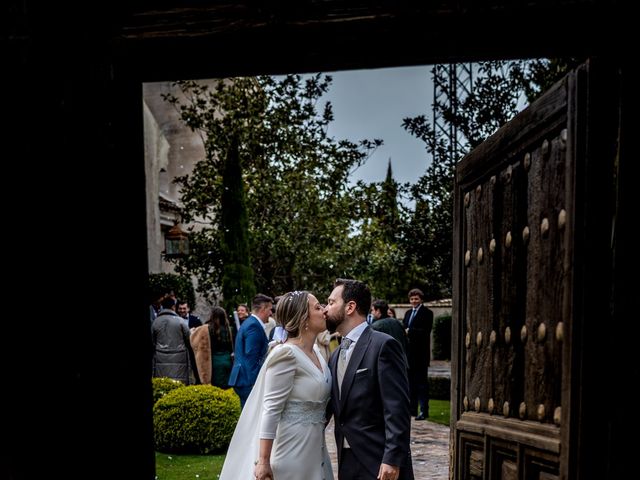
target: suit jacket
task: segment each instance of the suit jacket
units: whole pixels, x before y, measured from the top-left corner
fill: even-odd
[[[196,328],[203,325],[201,319],[197,316],[190,314],[188,314],[188,325],[189,329]]]
[[[191,370],[194,376],[195,382],[197,384],[202,384],[196,360],[194,351],[192,345],[189,343],[187,346],[189,357],[190,362]],[[187,325],[190,330],[202,326],[202,322],[199,317],[188,313],[187,321]],[[185,317],[179,317],[183,319]]]
[[[408,342],[406,333],[401,322],[395,318],[388,317],[375,320],[371,325],[373,329],[387,334],[394,337],[401,345],[408,362]]]
[[[401,467],[399,479],[404,480],[414,479],[410,449],[410,432],[411,424],[408,383],[404,355],[400,344],[388,335],[366,327],[355,346],[344,376],[342,395],[339,395],[337,376],[338,349],[331,355],[330,366],[333,378],[332,391],[327,418],[334,414],[334,428],[339,462],[342,456],[343,438],[346,437],[353,453],[373,478],[377,476],[380,464],[385,463]]]
[[[228,382],[229,386],[252,386],[254,385],[268,349],[268,340],[261,320],[251,314],[242,324],[236,338],[234,354],[234,362]]]
[[[433,312],[428,308],[421,304],[417,311],[415,317],[409,327],[409,319],[413,310],[409,310],[405,313],[403,323],[408,330],[407,334],[409,347],[409,366],[411,370],[411,375],[418,374],[427,374],[428,369],[430,362],[430,340],[433,323]]]

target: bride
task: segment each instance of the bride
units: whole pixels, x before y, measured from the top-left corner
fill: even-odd
[[[331,463],[325,444],[325,412],[331,389],[331,375],[327,364],[315,345],[316,335],[326,329],[323,307],[312,293],[304,291],[294,291],[281,296],[276,307],[276,322],[286,330],[287,337],[283,344],[278,344],[271,350],[260,371],[258,378],[244,407],[232,438],[219,480],[248,480],[253,477],[259,480],[333,480]]]

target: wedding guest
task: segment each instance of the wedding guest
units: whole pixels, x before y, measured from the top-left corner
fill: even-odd
[[[252,301],[252,314],[245,319],[242,323],[235,342],[234,361],[228,383],[240,397],[241,405],[243,408],[255,382],[267,352],[268,340],[263,325],[268,319],[273,302],[272,298],[263,294],[257,294]]]
[[[161,304],[162,308],[151,325],[152,344],[154,349],[153,364],[153,377],[168,377],[182,382],[186,385],[190,385],[190,370],[188,350],[190,331],[175,311],[176,302],[174,298],[168,296],[163,299]]]
[[[182,319],[182,320],[192,332],[196,328],[203,325],[201,319],[197,316],[192,314],[188,302],[181,300],[177,300],[177,306],[176,310],[178,314]],[[191,344],[187,344],[190,361],[190,375],[191,379],[190,383],[200,384],[201,383],[194,353]]]
[[[201,383],[213,385],[224,389],[228,388],[228,380],[231,370],[233,355],[233,336],[226,312],[223,308],[216,306],[212,310],[210,315],[205,324],[193,330],[190,338]]]
[[[378,299],[372,303],[372,309],[374,320],[371,326],[374,330],[380,331],[389,335],[396,339],[402,347],[405,357],[408,355],[408,342],[406,334],[401,322],[389,315],[389,308],[387,302],[384,300]]]
[[[409,344],[409,375],[411,406],[411,414],[418,420],[425,420],[429,415],[429,393],[428,370],[430,363],[430,341],[434,315],[430,309],[423,305],[424,295],[420,289],[415,288],[409,291],[408,298],[412,308],[406,312],[403,321]]]

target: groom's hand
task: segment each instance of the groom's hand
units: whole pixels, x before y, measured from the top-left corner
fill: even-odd
[[[397,480],[399,477],[400,468],[397,466],[390,465],[382,463],[379,469],[379,472],[377,478],[379,480]]]

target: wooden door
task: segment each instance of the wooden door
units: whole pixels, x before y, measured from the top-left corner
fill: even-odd
[[[583,229],[591,221],[583,202],[597,170],[585,168],[597,135],[611,128],[604,117],[593,122],[593,101],[602,83],[594,81],[593,64],[585,64],[559,83],[460,162],[456,174],[455,196],[453,349],[452,380],[452,477],[457,479],[544,480],[589,477],[588,473],[579,474],[578,450],[586,431],[578,424],[586,418],[578,412],[584,402],[580,381],[591,346],[598,342],[584,340],[591,313],[574,305],[588,290],[583,279],[578,280],[576,258],[583,260],[588,241]],[[612,157],[600,159],[600,172],[607,176],[613,163]],[[616,124],[614,108],[610,122]],[[587,258],[594,266],[600,260]],[[604,125],[600,133],[593,125]]]

